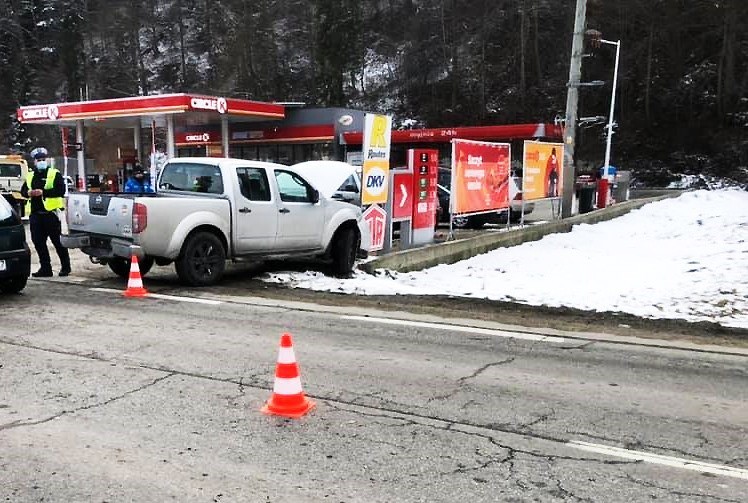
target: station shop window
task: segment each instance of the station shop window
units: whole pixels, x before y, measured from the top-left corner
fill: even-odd
[[[293,146],[289,144],[281,144],[277,146],[277,159],[275,162],[282,164],[289,165],[294,163],[293,156]]]

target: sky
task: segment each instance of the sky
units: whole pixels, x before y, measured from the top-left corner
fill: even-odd
[[[610,221],[575,226],[571,232],[549,235],[538,241],[496,250],[450,265],[443,265],[408,273],[380,270],[373,275],[358,271],[349,279],[332,278],[318,272],[277,272],[267,274],[262,280],[300,288],[365,295],[446,295],[518,302],[531,305],[562,306],[592,311],[622,312],[648,318],[671,318],[692,321],[712,321],[726,326],[748,328],[748,192],[740,189],[693,190],[675,198],[652,203]]]

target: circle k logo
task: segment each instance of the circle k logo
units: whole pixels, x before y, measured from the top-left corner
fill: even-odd
[[[190,101],[190,105],[192,109],[208,110],[217,111],[222,114],[227,111],[227,102],[225,98],[216,98],[218,99],[193,97]]]

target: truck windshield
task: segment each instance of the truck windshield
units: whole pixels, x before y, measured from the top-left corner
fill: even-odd
[[[0,177],[13,177],[17,178],[21,176],[22,171],[21,170],[21,166],[18,164],[0,164]]]
[[[218,166],[208,164],[196,163],[175,162],[170,163],[165,166],[159,181],[159,189],[221,194],[223,193],[223,184],[220,170]]]

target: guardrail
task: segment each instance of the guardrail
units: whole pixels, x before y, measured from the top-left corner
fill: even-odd
[[[679,196],[684,191],[669,191],[665,194],[643,199],[637,199],[615,204],[609,207],[561,220],[524,227],[500,233],[486,233],[478,236],[450,241],[391,253],[377,257],[359,266],[362,270],[371,273],[378,269],[386,269],[404,272],[419,270],[441,264],[451,264],[498,248],[518,245],[527,242],[538,240],[549,234],[571,231],[573,226],[584,223],[592,224],[616,218],[652,202]]]

